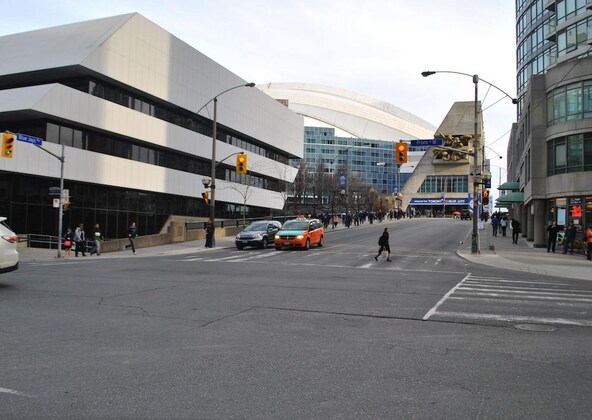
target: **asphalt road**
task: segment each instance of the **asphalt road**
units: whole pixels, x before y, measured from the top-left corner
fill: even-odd
[[[455,250],[470,236],[471,222],[428,219],[413,219],[327,232],[325,247],[308,250],[215,249],[131,255],[127,258],[93,257],[22,264],[20,270],[0,277],[0,349],[0,418],[185,418],[189,419],[276,418],[419,418],[510,418],[523,419],[590,418],[592,403],[592,336],[590,306],[592,282],[540,276],[473,264],[458,257]],[[385,226],[391,231],[392,262],[374,260],[378,237]]]

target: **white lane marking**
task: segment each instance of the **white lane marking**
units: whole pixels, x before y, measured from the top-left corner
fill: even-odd
[[[532,296],[550,296],[554,298],[570,297],[583,298],[588,298],[588,296],[582,296],[582,294],[570,293],[564,293],[562,290],[562,293],[551,292],[539,291],[535,289],[531,290],[518,290],[498,289],[486,288],[468,287],[464,286],[460,291],[471,293],[489,292],[494,293],[504,292],[507,294],[525,295]]]
[[[471,274],[469,272],[459,283],[450,290],[438,301],[434,307],[433,307],[424,315],[423,320],[425,320],[429,319],[444,302],[450,295],[460,287],[462,286],[465,281],[469,278]]]
[[[440,263],[441,259],[442,258],[438,258],[434,264],[434,265],[438,265]]]
[[[358,267],[360,268],[369,268],[373,266],[373,264],[372,263],[368,263],[366,264],[365,264],[361,266]]]
[[[470,313],[458,312],[437,312],[438,316],[455,318],[476,319],[492,320],[510,322],[521,322],[537,324],[556,324],[578,326],[592,326],[592,320],[581,320],[562,318],[548,318],[524,316],[503,315],[491,314]]]
[[[532,294],[526,295],[519,295],[514,292],[510,291],[506,293],[492,292],[488,293],[480,292],[469,292],[462,290],[458,290],[458,297],[472,298],[476,298],[484,296],[486,297],[503,298],[510,300],[516,300],[520,301],[527,300],[543,300],[555,302],[559,300],[563,301],[592,303],[592,299],[573,297],[563,297],[554,295],[548,296],[544,296]]]
[[[4,388],[0,388],[0,393],[23,396],[29,396],[26,394],[15,390]]]

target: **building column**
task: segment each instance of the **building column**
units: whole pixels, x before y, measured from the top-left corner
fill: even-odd
[[[533,203],[532,200],[530,204],[524,206],[525,214],[526,214],[527,224],[525,231],[526,240],[529,241],[533,241],[534,235],[534,220]]]
[[[520,203],[519,207],[519,211],[521,216],[520,218],[522,222],[522,232],[521,236],[527,240],[528,240],[528,231],[530,223],[529,214],[529,206]]]
[[[542,248],[546,247],[545,229],[546,212],[545,200],[538,199],[533,201],[532,205],[534,210],[533,221],[533,228],[534,232],[533,239],[534,241],[533,246],[538,248]]]

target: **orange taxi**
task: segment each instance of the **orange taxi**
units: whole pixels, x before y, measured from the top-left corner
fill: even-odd
[[[275,234],[274,244],[277,251],[285,247],[309,249],[311,245],[323,246],[324,236],[324,231],[322,222],[317,219],[307,219],[299,216],[299,218],[291,220],[285,222],[281,229]]]

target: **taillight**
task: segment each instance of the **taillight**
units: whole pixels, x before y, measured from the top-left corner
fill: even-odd
[[[3,239],[11,243],[17,243],[18,241],[18,236],[14,235],[3,235],[2,238]]]

